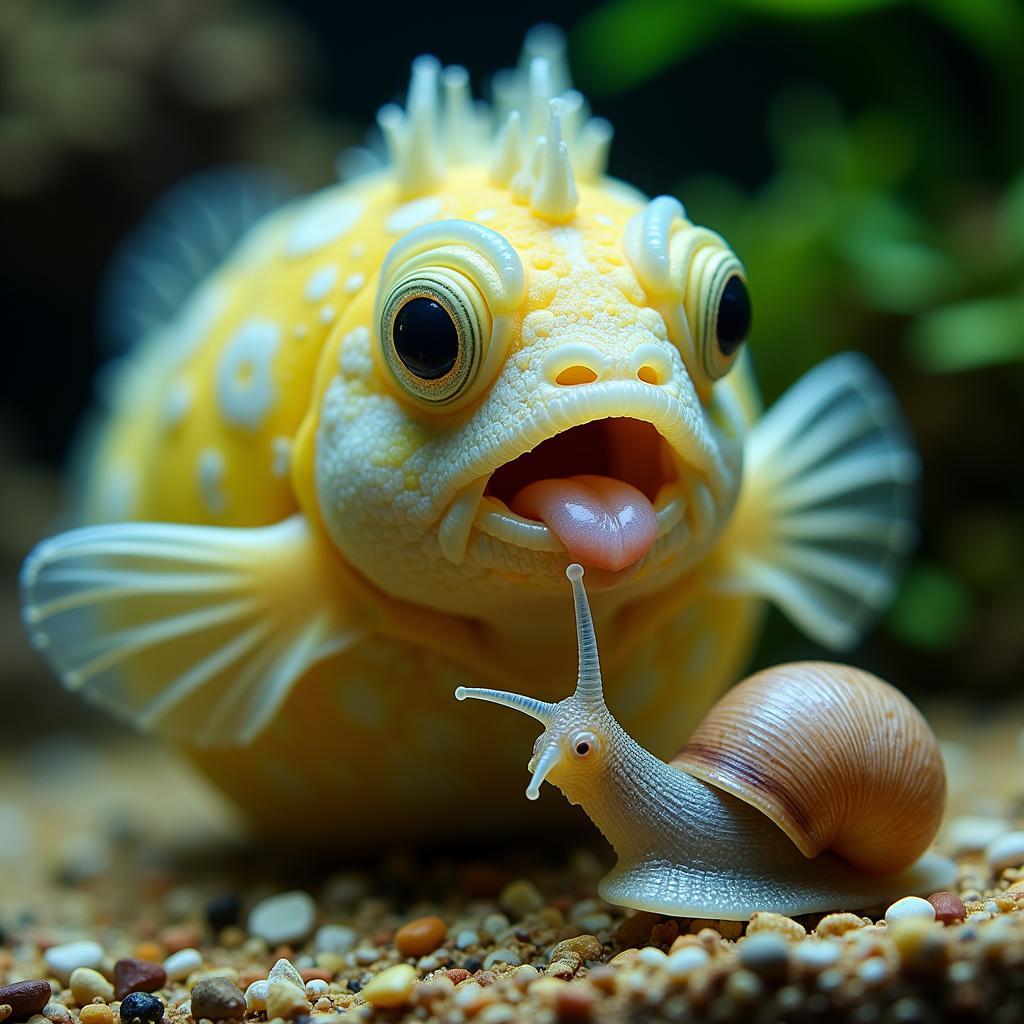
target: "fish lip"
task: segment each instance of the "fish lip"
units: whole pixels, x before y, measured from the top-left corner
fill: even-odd
[[[541,414],[532,416],[516,434],[478,456],[453,476],[448,499],[443,505],[442,525],[448,521],[451,510],[462,503],[464,524],[457,543],[442,543],[447,558],[457,563],[463,561],[472,533],[482,532],[514,546],[551,553],[566,553],[565,547],[547,525],[515,515],[502,500],[484,493],[490,478],[498,469],[537,447],[541,442],[573,428],[604,419],[623,417],[650,423],[664,440],[673,459],[676,480],[664,482],[653,502],[658,523],[656,543],[670,536],[675,544],[708,536],[719,501],[715,497],[722,474],[722,461],[702,412],[698,414],[665,389],[640,382],[611,382],[585,385],[541,406]],[[677,498],[681,506],[671,507]]]

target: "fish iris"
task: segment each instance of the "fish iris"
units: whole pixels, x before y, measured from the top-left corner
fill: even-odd
[[[423,380],[437,380],[449,373],[456,364],[459,348],[458,330],[451,316],[443,305],[431,298],[420,296],[407,301],[393,318],[392,337],[395,351],[409,372]]]

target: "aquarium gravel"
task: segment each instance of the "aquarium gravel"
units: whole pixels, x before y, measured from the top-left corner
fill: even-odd
[[[332,819],[339,814],[358,831],[359,808],[324,806],[318,819],[294,821],[292,830],[254,841],[231,823],[230,811],[165,752],[137,744],[109,746],[100,752],[48,744],[21,755],[19,774],[0,753],[0,1021],[31,1024],[195,1024],[209,1020],[317,1024],[365,1020],[495,1024],[516,1021],[817,1021],[892,1024],[950,1019],[1001,1024],[1024,1022],[1024,786],[1019,732],[1003,717],[986,731],[972,723],[971,748],[947,738],[943,745],[950,772],[950,811],[937,846],[960,864],[956,891],[897,901],[868,912],[789,917],[763,912],[748,923],[673,918],[610,906],[597,897],[597,884],[611,863],[606,849],[582,820],[570,842],[535,833],[468,845],[442,841],[433,848],[346,853],[335,845]],[[958,715],[935,713],[941,732],[948,734]]]

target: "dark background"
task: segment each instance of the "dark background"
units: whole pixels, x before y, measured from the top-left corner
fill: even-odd
[[[192,171],[238,160],[273,167],[312,189],[332,181],[337,150],[362,139],[379,105],[403,94],[409,61],[422,51],[468,66],[477,93],[491,71],[514,64],[527,27],[551,19],[568,31],[575,82],[616,129],[610,170],[648,192],[679,194],[692,217],[723,232],[748,266],[755,310],[753,349],[767,400],[832,351],[860,348],[885,370],[905,406],[924,458],[922,540],[896,604],[854,660],[877,669],[914,693],[988,700],[1020,694],[1024,677],[1024,475],[1020,450],[1024,429],[1024,8],[995,0],[888,3],[883,0],[615,0],[602,4],[371,4],[358,9],[325,0],[255,3],[248,0],[4,0],[0,7],[0,303],[5,373],[0,374],[0,476],[4,498],[0,534],[0,637],[7,653],[0,668],[0,701],[15,701],[47,727],[81,711],[49,679],[20,636],[15,593],[16,569],[27,548],[50,528],[60,508],[59,472],[108,346],[97,330],[96,300],[105,266],[121,237],[165,188]],[[818,653],[776,615],[770,623],[760,662]]]

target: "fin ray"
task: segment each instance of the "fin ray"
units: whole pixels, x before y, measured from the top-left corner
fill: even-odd
[[[198,746],[231,745],[249,741],[268,725],[295,683],[312,664],[364,638],[371,630],[372,613],[340,593],[335,555],[324,549],[300,514],[272,526],[247,529],[152,523],[111,524],[74,530],[40,544],[28,558],[22,572],[24,618],[35,644],[68,686],[139,726]]]
[[[839,649],[851,647],[892,596],[903,561],[917,536],[914,514],[918,460],[909,432],[887,383],[867,359],[852,352],[831,358],[806,374],[757,422],[747,441],[744,487],[734,516],[720,546],[725,563],[718,584],[724,592],[764,597],[772,601],[815,640]]]

